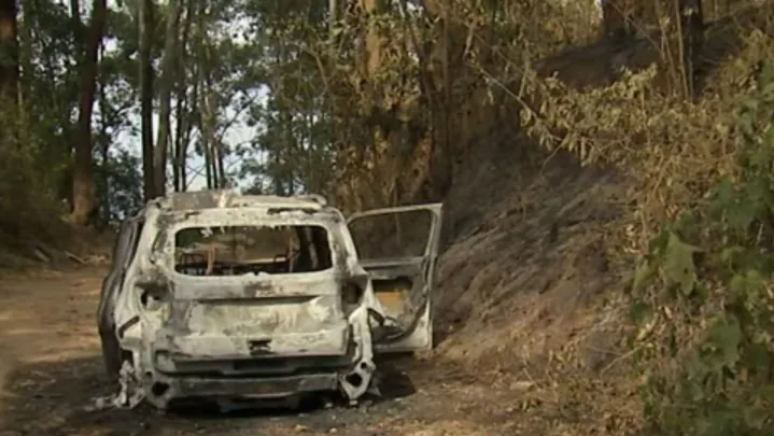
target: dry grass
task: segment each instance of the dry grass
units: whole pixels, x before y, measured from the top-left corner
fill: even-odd
[[[641,43],[616,49],[601,43],[566,51],[539,67],[558,70],[558,78],[545,78],[531,70],[530,62],[511,62],[498,71],[475,59],[470,65],[485,78],[494,106],[499,101],[522,110],[497,110],[504,117],[499,126],[468,134],[479,158],[464,157],[482,168],[462,168],[448,197],[455,240],[442,259],[439,302],[449,338],[437,350],[441,357],[473,369],[481,380],[498,380],[497,386],[512,391],[535,433],[574,435],[633,433],[644,424],[638,390],[643,381],[633,363],[637,352],[622,342],[632,333],[627,316],[630,303],[622,294],[622,286],[656,230],[686,208],[693,207],[720,178],[738,174],[737,149],[740,140],[734,126],[740,97],[749,91],[757,65],[774,55],[774,46],[769,9],[744,10],[709,27],[701,96],[692,102],[664,93],[655,70],[646,68],[659,54]],[[542,146],[551,157],[538,172],[528,166],[524,148]],[[599,67],[626,58],[633,70],[615,82],[609,69]],[[599,165],[615,166],[620,176],[616,181],[591,175]],[[598,270],[592,253],[610,253],[608,267]],[[594,218],[594,212],[619,207],[622,213]],[[607,197],[594,190],[609,183],[616,195]],[[567,152],[574,154],[586,170],[566,163]],[[507,59],[521,59],[518,47],[500,54]],[[501,154],[492,153],[482,141],[496,141]],[[550,243],[551,226],[559,221],[559,237]],[[533,139],[524,138],[513,125],[523,125]],[[574,223],[570,230],[562,228],[560,216]]]

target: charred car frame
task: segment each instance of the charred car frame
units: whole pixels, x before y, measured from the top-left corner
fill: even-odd
[[[104,281],[97,316],[104,361],[109,375],[122,386],[112,401],[118,407],[131,407],[144,400],[163,410],[177,400],[207,398],[226,408],[267,400],[289,400],[305,393],[338,390],[354,404],[373,384],[374,354],[432,349],[432,291],[441,223],[441,204],[433,204],[376,210],[353,215],[348,219],[318,196],[281,197],[240,195],[225,190],[175,194],[151,202],[137,215],[123,222],[114,248],[111,267]]]

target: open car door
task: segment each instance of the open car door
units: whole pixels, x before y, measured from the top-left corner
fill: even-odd
[[[438,203],[373,210],[352,215],[347,222],[361,263],[371,278],[374,292],[389,317],[396,323],[395,327],[375,337],[374,350],[378,353],[395,353],[431,349],[433,345],[432,291],[435,279],[436,265],[441,230],[442,204]]]

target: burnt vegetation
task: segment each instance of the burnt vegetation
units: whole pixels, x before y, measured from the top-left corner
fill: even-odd
[[[435,300],[440,342],[432,358],[488,384],[494,377],[513,404],[513,419],[536,433],[566,434],[765,435],[774,432],[773,313],[771,238],[773,229],[774,6],[771,1],[721,0],[582,0],[348,1],[141,0],[116,3],[0,0],[0,267],[8,269],[62,260],[86,263],[98,237],[165,192],[238,187],[248,192],[282,195],[320,193],[346,212],[435,201],[445,202],[444,245]],[[381,236],[412,235],[412,222]]]

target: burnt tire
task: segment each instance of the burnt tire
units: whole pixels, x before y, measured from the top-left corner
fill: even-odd
[[[100,334],[103,361],[107,375],[111,381],[117,381],[124,358],[123,357],[123,353],[115,336],[108,334]]]

